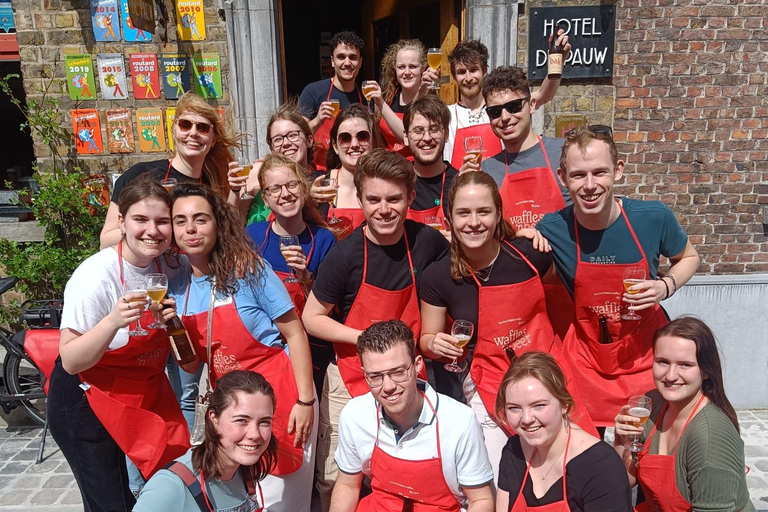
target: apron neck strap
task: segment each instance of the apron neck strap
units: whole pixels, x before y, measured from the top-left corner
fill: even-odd
[[[412,284],[415,285],[415,274],[411,255],[410,246],[404,224],[402,227],[403,233],[403,238],[405,242],[407,256]],[[364,261],[362,282],[365,283],[367,274],[367,258],[368,254],[367,243],[367,226],[363,226],[364,252]]]
[[[549,171],[552,173],[552,167],[542,140],[540,136],[536,135],[539,146],[540,147]],[[505,147],[504,149],[505,163],[505,175],[509,174],[509,168],[508,153]]]

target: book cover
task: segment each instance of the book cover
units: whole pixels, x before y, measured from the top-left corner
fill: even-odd
[[[220,58],[219,54],[205,53],[192,56],[192,64],[195,82],[195,89],[197,93],[207,99],[217,99],[222,97],[222,86],[221,79]]]
[[[204,18],[203,0],[177,0],[176,5],[177,33],[179,41],[200,41],[206,39],[206,34]]]
[[[127,86],[123,54],[97,54],[97,66],[99,73],[101,93],[103,98],[114,100],[127,98]]]
[[[133,94],[136,99],[158,99],[160,96],[160,88],[158,68],[156,55],[152,53],[138,53],[129,55],[129,59],[133,86]]]
[[[189,67],[188,63],[189,61],[187,56],[182,54],[162,54],[160,57],[160,67],[162,74],[162,82],[165,99],[178,99],[187,91],[189,91],[191,87]]]
[[[78,54],[76,55],[66,55],[65,62],[69,95],[72,100],[96,100],[95,76],[91,54]]]
[[[108,145],[109,153],[133,153],[135,150],[135,141],[134,137],[131,110],[127,108],[121,108],[119,109],[111,109],[106,111],[106,126]]]
[[[119,41],[121,36],[120,25],[120,14],[118,4],[118,0],[90,0],[90,6],[93,30],[95,41],[101,42],[110,41]]]
[[[141,152],[162,152],[166,151],[164,127],[162,110],[159,108],[140,108],[136,110],[136,120],[139,142],[139,148]]]
[[[75,139],[76,150],[78,154],[103,154],[103,146],[99,114],[96,109],[73,109],[71,114]]]

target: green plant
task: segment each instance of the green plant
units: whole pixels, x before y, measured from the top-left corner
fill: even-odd
[[[49,94],[50,81],[42,92],[40,100],[30,99],[26,105],[13,95],[9,82],[19,75],[8,75],[0,79],[0,90],[10,97],[10,101],[22,111],[26,120],[21,126],[20,130],[29,130],[36,139],[49,147],[52,156],[50,165],[43,167],[33,166],[35,179],[40,186],[40,191],[33,195],[30,203],[24,205],[31,209],[41,225],[46,228],[43,242],[21,243],[0,238],[0,259],[5,275],[13,275],[21,279],[16,289],[28,299],[61,297],[67,281],[77,266],[86,258],[98,250],[99,234],[103,221],[103,212],[96,212],[86,202],[87,189],[82,182],[90,175],[81,171],[73,155],[73,137],[64,127],[58,99]],[[18,317],[17,303],[0,312],[0,322],[15,323]],[[20,195],[31,195],[31,191],[23,190]]]

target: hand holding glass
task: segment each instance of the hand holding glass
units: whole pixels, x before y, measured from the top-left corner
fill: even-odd
[[[339,186],[337,180],[333,178],[327,178],[329,179],[324,179],[318,182],[318,186],[324,188],[332,188],[333,196],[327,200],[332,218],[330,219],[329,224],[336,224],[341,221],[335,215],[335,211],[334,204],[336,200],[337,195]]]
[[[652,403],[649,397],[641,395],[631,397],[628,403],[629,407],[627,414],[640,419],[632,425],[638,428],[641,427],[650,416]],[[639,440],[638,436],[634,435],[624,444],[626,449],[634,453],[638,453],[644,449],[644,445]]]
[[[479,165],[481,161],[483,148],[483,142],[482,137],[478,136],[469,136],[464,139],[465,154],[474,156],[474,163]]]
[[[623,284],[627,294],[633,295],[638,293],[642,290],[630,290],[629,288],[644,281],[646,277],[646,273],[644,268],[636,266],[626,268],[623,275]],[[629,309],[628,312],[621,315],[622,320],[640,320],[641,316]]]
[[[474,324],[469,321],[459,319],[454,321],[451,330],[451,335],[457,339],[456,346],[458,348],[463,348],[470,340],[474,331]],[[457,358],[454,358],[452,363],[444,365],[446,370],[455,373],[461,373],[463,370],[462,366],[457,364]]]
[[[166,275],[161,273],[152,273],[146,275],[146,284],[147,294],[152,301],[152,304],[159,305],[166,295],[168,286],[168,279]],[[160,311],[158,310],[154,312],[154,321],[147,327],[153,329],[166,329],[166,326],[160,320]]]
[[[143,312],[147,299],[147,291],[144,277],[137,277],[135,278],[130,278],[125,280],[124,285],[124,290],[125,294],[141,294],[141,297],[133,298],[129,300],[131,307],[138,306]],[[149,334],[146,330],[141,327],[140,318],[137,321],[135,328],[129,331],[129,336],[145,336]]]
[[[252,165],[249,163],[243,163],[239,165],[243,168],[237,174],[238,177],[249,177],[251,171]],[[252,199],[255,197],[249,194],[247,189],[247,185],[243,185],[243,191],[240,197],[242,199]]]
[[[283,256],[287,259],[286,251],[292,246],[300,246],[299,238],[295,235],[291,236],[280,236],[280,249]],[[290,276],[283,280],[288,283],[296,283],[300,282],[296,277],[294,268],[289,266],[290,270]]]

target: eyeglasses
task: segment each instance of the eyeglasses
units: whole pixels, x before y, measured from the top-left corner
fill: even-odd
[[[278,196],[281,192],[284,186],[288,192],[292,193],[296,192],[299,188],[301,184],[300,180],[292,180],[286,183],[278,185],[279,184],[272,185],[263,189],[263,193],[270,196]]]
[[[410,370],[413,364],[413,362],[404,368],[397,368],[383,372],[377,373],[370,373],[364,372],[364,376],[366,381],[370,387],[375,388],[381,386],[386,375],[395,383],[401,383],[410,379]]]
[[[486,111],[490,119],[498,119],[502,114],[504,109],[511,114],[519,113],[522,109],[524,103],[530,99],[530,97],[523,98],[517,99],[508,102],[502,105],[486,106]]]
[[[607,137],[612,138],[612,129],[610,126],[601,124],[596,124],[587,126],[587,130],[594,135],[599,136],[603,136]],[[576,128],[567,131],[565,135],[567,137],[572,137],[576,134],[577,130]]]
[[[414,128],[408,132],[412,139],[416,141],[423,139],[426,133],[428,132],[432,138],[437,138],[443,134],[444,130],[441,126],[437,125],[430,125],[426,128],[419,126]]]
[[[213,126],[209,123],[203,122],[197,122],[186,119],[180,119],[176,121],[179,128],[182,132],[189,132],[193,126],[196,126],[198,132],[202,134],[206,134],[210,132]]]
[[[370,142],[371,136],[369,131],[364,130],[358,132],[353,136],[353,134],[346,132],[342,132],[338,134],[337,138],[339,145],[343,147],[347,147],[351,145],[353,137],[356,139],[360,145],[366,145]]]
[[[273,147],[281,147],[284,143],[286,138],[290,142],[296,142],[300,139],[301,135],[301,130],[294,130],[290,131],[284,135],[277,135],[271,138],[270,141]]]

